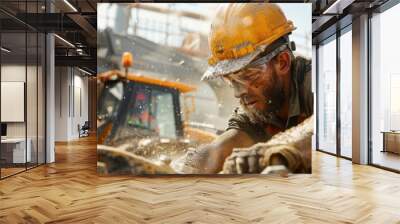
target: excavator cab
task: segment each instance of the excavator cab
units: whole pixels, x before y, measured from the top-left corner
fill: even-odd
[[[184,135],[182,116],[180,105],[180,94],[195,90],[194,87],[181,83],[162,80],[129,73],[126,80],[114,80],[105,82],[102,92],[100,94],[98,102],[98,113],[97,115],[99,123],[98,130],[99,143],[113,144],[126,138],[151,136],[157,136],[162,138],[176,139]],[[113,76],[113,72],[116,75],[121,71],[113,70],[104,75]]]

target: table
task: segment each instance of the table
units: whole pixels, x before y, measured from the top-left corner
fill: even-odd
[[[398,154],[400,154],[400,131],[384,131],[380,133],[383,133],[383,151],[381,152],[390,152]]]
[[[25,143],[25,138],[7,138],[5,139],[1,139],[1,159],[5,159],[5,163],[11,163],[18,164],[22,163],[31,162],[31,145],[32,143],[30,138],[27,138]],[[26,142],[28,143],[26,149],[26,154],[25,151],[25,146]]]

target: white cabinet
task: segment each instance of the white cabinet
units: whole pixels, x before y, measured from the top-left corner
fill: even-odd
[[[8,149],[12,149],[12,163],[20,163],[31,162],[31,156],[32,158],[31,150],[32,142],[30,138],[28,138],[26,142],[27,144],[26,152],[25,149],[25,138],[8,138],[6,139],[2,139],[1,141],[2,147],[7,147]]]

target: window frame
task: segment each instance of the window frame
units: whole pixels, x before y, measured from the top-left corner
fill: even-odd
[[[340,106],[341,102],[340,95],[341,74],[340,57],[340,41],[341,36],[348,32],[352,32],[352,24],[351,22],[344,27],[340,29],[336,30],[336,32],[322,40],[321,40],[316,44],[316,88],[316,109],[315,113],[318,117],[319,111],[319,107],[318,107],[320,100],[319,95],[321,90],[320,85],[319,63],[318,62],[320,57],[319,52],[319,47],[332,41],[336,41],[336,62],[335,60],[336,68],[336,149],[335,153],[330,152],[326,150],[320,148],[319,137],[319,118],[316,119],[316,151],[325,153],[341,158],[352,161],[352,158],[342,155],[341,150],[341,131]]]
[[[368,81],[368,106],[367,104],[368,110],[367,112],[368,122],[367,130],[368,134],[368,150],[367,154],[368,156],[367,160],[369,165],[375,167],[385,170],[397,173],[400,173],[400,170],[399,170],[382,165],[373,162],[373,141],[372,118],[372,104],[373,106],[372,97],[372,90],[373,92],[372,83],[372,51],[373,53],[372,44],[373,39],[372,30],[373,32],[372,23],[372,19],[374,18],[374,14],[381,14],[395,6],[399,4],[399,1],[395,0],[389,0],[384,3],[376,8],[372,10],[368,11],[368,22],[367,20],[368,26],[367,34],[368,44],[367,42],[368,47],[368,51],[367,55],[368,65],[367,73]]]

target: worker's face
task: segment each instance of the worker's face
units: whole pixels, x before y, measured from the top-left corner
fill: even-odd
[[[274,66],[275,60],[272,60],[262,65],[251,69],[247,69],[235,75],[240,75],[236,78],[232,76],[230,82],[234,90],[235,97],[240,99],[240,103],[242,107],[249,116],[252,122],[256,123],[268,121],[269,117],[281,108],[284,97],[283,83],[276,71],[276,66]]]

